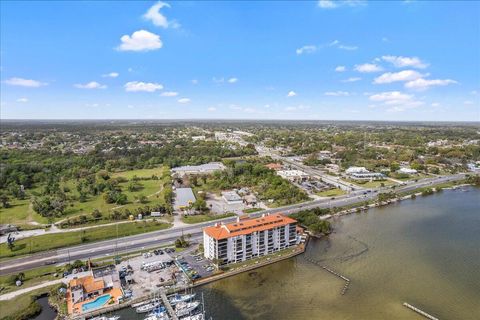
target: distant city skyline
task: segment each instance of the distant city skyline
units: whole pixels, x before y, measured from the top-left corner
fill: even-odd
[[[383,2],[322,0],[307,2],[157,2],[152,1],[118,2],[45,2],[2,1],[0,15],[1,119],[255,119],[288,120],[480,121],[480,2],[433,2],[411,1]]]

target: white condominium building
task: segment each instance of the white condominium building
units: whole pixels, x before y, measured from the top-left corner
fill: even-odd
[[[239,262],[271,253],[287,248],[296,244],[296,225],[297,221],[281,214],[274,214],[252,219],[237,220],[237,222],[226,224],[216,224],[212,226],[204,228],[204,254],[206,258],[216,262],[220,265]]]

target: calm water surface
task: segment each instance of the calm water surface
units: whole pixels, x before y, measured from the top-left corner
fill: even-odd
[[[356,214],[334,220],[335,233],[327,239],[310,241],[306,254],[351,279],[350,287],[345,295],[339,294],[345,282],[309,262],[301,256],[247,273],[219,281],[203,287],[196,291],[203,292],[208,315],[217,320],[222,319],[334,319],[422,319],[418,315],[402,306],[402,302],[408,302],[441,319],[480,319],[480,189],[466,188],[462,190],[447,190],[435,195],[404,201],[394,205],[370,210],[366,213]],[[132,310],[123,310],[122,319],[137,319]]]

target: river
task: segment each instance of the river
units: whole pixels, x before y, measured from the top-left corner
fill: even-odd
[[[341,217],[333,221],[335,232],[327,238],[310,241],[306,254],[351,280],[349,288],[345,295],[341,295],[344,281],[306,260],[303,255],[247,273],[225,279],[199,288],[196,292],[203,293],[207,314],[216,320],[223,319],[286,319],[343,319],[422,319],[417,314],[401,305],[407,302],[441,319],[480,319],[480,189],[468,187],[455,190],[447,190],[430,196],[407,200],[388,206],[371,209],[367,212]],[[137,317],[131,310],[122,310],[123,319],[133,319]]]

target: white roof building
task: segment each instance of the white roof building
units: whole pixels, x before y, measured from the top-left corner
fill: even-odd
[[[184,166],[173,168],[170,170],[175,174],[183,175],[188,174],[204,174],[212,173],[215,171],[220,171],[225,169],[226,167],[220,162],[211,162],[205,164],[193,166]]]
[[[226,191],[222,192],[222,198],[229,204],[234,204],[243,203],[243,199],[239,196],[237,192],[233,191]]]
[[[409,168],[403,167],[398,170],[399,173],[408,174],[414,174],[418,173],[417,170]]]
[[[369,171],[364,167],[349,167],[346,171],[347,174],[362,173],[369,173]]]
[[[304,179],[309,177],[310,176],[306,173],[302,171],[298,170],[278,170],[280,171],[276,171],[277,175],[278,175],[285,179],[289,180]]]

